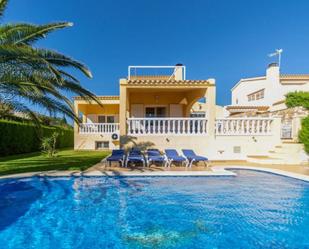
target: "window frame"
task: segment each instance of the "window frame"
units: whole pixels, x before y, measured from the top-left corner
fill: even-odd
[[[110,147],[110,141],[95,141],[95,149],[98,150],[102,150],[109,149]],[[103,146],[98,146],[101,145]]]
[[[261,89],[252,93],[251,93],[247,95],[248,101],[249,102],[258,100],[263,99],[264,99],[265,95],[265,88]]]
[[[98,120],[97,118],[98,123],[102,123],[103,122],[99,122],[99,118],[102,117],[103,117],[104,121],[103,123],[115,123],[115,115],[98,115]],[[111,118],[113,119],[113,122],[109,122],[108,119]]]

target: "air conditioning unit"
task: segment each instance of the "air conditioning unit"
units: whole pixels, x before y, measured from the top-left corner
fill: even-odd
[[[117,133],[113,133],[111,136],[112,140],[119,140],[119,134]]]

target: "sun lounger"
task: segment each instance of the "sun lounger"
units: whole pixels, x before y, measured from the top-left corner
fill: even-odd
[[[127,167],[130,162],[133,163],[137,163],[141,162],[143,165],[144,167],[146,163],[145,160],[145,159],[142,153],[139,149],[132,149],[129,153],[126,159],[126,161],[125,166]]]
[[[167,166],[170,167],[173,162],[180,163],[183,165],[185,163],[186,167],[188,164],[188,160],[184,157],[179,155],[177,151],[174,149],[166,149],[165,152],[167,159]]]
[[[163,166],[166,166],[167,161],[165,156],[161,155],[160,151],[156,149],[148,149],[146,153],[146,156],[147,164],[150,168],[150,165],[157,162],[157,163],[161,163],[165,165]]]
[[[119,162],[119,163],[121,167],[124,166],[125,154],[124,150],[120,149],[115,149],[117,150],[112,150],[112,154],[110,156],[106,158],[106,161],[109,162],[110,167],[111,165],[111,163],[114,162]]]
[[[189,165],[187,166],[191,167],[193,162],[201,162],[201,161],[205,163],[207,167],[208,158],[206,157],[201,156],[197,155],[196,154],[193,150],[187,149],[183,149],[182,151],[184,156],[188,159],[189,163]]]

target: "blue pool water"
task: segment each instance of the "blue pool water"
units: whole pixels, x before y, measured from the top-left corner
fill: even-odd
[[[102,177],[67,178],[34,178],[18,180],[0,180],[0,248],[89,248],[93,249],[102,248],[296,248],[309,248],[309,183],[289,178],[266,173],[242,170],[235,170],[237,177],[116,177],[112,178]]]

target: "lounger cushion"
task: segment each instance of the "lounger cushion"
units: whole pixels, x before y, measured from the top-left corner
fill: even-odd
[[[112,155],[124,155],[125,152],[123,151],[125,150],[119,149],[115,150],[113,150],[112,153]]]
[[[123,157],[121,156],[122,157],[118,156],[111,156],[109,157],[105,160],[110,161],[118,161],[123,160]]]
[[[151,150],[149,151],[147,151],[147,156],[151,157],[154,156],[161,156],[160,152],[159,151],[155,151]]]
[[[201,161],[208,161],[208,158],[201,156],[195,156],[193,157],[187,156],[188,160],[192,161],[190,160]]]
[[[144,158],[140,156],[129,156],[128,159],[130,161],[136,160],[143,161],[144,161]]]
[[[151,161],[160,162],[165,161],[165,158],[162,156],[152,156],[148,157],[148,160]]]
[[[183,157],[181,156],[174,156],[173,157],[169,157],[167,158],[173,161],[180,162],[187,160]]]
[[[206,157],[196,155],[194,151],[192,150],[185,149],[183,150],[182,150],[184,155],[188,158],[189,161],[195,160],[196,161],[208,161],[208,158]]]
[[[168,150],[165,150],[167,158],[170,160],[178,162],[181,162],[186,161],[186,158],[185,158],[181,156],[179,156],[178,152],[176,150],[170,149],[166,149]]]
[[[124,150],[120,149],[118,150],[114,150],[112,151],[112,155],[111,155],[105,159],[108,161],[118,161],[123,160],[124,156]]]

